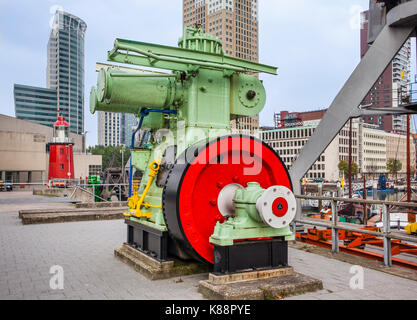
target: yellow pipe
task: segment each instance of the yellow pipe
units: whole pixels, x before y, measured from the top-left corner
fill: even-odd
[[[144,213],[141,210],[142,205],[146,208],[153,208],[162,209],[162,206],[155,206],[151,205],[148,203],[144,203],[144,200],[151,186],[151,185],[159,170],[162,159],[158,157],[158,159],[154,161],[149,165],[150,171],[149,175],[149,179],[146,186],[144,191],[141,196],[134,209],[129,211],[130,212],[123,214],[127,217],[128,217],[132,216],[131,212],[135,214],[133,215],[138,218],[145,217],[149,219],[150,219],[152,213],[148,212]]]

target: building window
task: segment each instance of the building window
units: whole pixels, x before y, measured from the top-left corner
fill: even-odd
[[[101,165],[89,165],[89,176],[95,175],[99,175],[101,173],[102,167]]]

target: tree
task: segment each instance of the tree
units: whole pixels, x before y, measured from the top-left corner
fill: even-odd
[[[339,170],[345,174],[347,176],[349,173],[349,165],[347,161],[341,160],[338,165]],[[356,163],[352,162],[352,176],[356,175],[358,172],[358,166]]]
[[[124,163],[122,166],[122,155],[121,151],[123,148],[123,146],[107,146],[107,147],[98,145],[100,146],[89,147],[88,150],[91,154],[96,155],[102,155],[102,169],[103,171],[111,165],[113,167],[121,167],[125,166],[130,156],[130,149],[126,147],[124,153],[123,157]],[[114,160],[113,164],[110,163],[113,157],[114,154]]]
[[[402,165],[401,161],[393,158],[389,158],[387,162],[387,171],[392,175],[396,174],[395,175],[397,179],[397,173],[402,170]]]

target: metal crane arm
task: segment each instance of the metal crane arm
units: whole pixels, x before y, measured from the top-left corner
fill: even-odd
[[[387,23],[378,36],[376,40],[336,97],[313,134],[301,152],[290,170],[290,174],[294,185],[294,190],[296,194],[301,194],[301,187],[299,182],[324,151],[350,118],[358,117],[372,111],[359,108],[360,104],[389,64],[394,58],[406,41],[412,34],[416,27],[417,9],[417,0],[413,0],[399,5],[391,10],[387,15]],[[410,109],[403,109],[404,113],[413,113]],[[301,214],[301,206],[298,206],[298,218]]]

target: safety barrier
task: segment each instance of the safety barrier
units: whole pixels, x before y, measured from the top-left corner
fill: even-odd
[[[300,218],[295,220],[293,224],[294,230],[297,230],[297,224],[303,224],[321,227],[331,228],[332,248],[332,253],[339,253],[339,230],[343,230],[358,233],[376,236],[383,238],[383,248],[384,266],[391,267],[393,262],[391,240],[400,240],[410,242],[417,243],[417,236],[402,235],[397,233],[392,233],[391,229],[389,206],[393,206],[405,208],[417,208],[417,203],[386,201],[342,198],[338,197],[313,196],[301,195],[296,195],[296,198],[301,199],[307,199],[323,201],[329,201],[331,204],[331,210],[332,214],[331,221],[329,221],[318,219],[312,219]],[[367,230],[362,229],[358,227],[351,226],[347,223],[343,223],[339,222],[339,215],[337,205],[340,202],[369,205],[378,205],[382,207],[382,220],[383,224],[382,228],[382,232]]]

